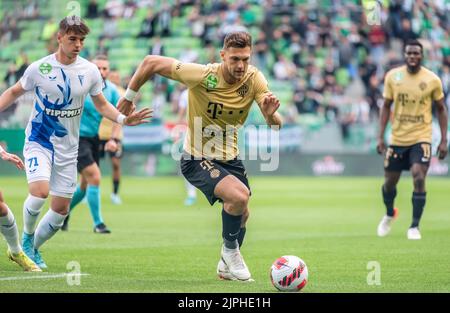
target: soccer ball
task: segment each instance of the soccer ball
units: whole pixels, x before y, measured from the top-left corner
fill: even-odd
[[[270,271],[270,277],[273,285],[280,291],[299,291],[304,288],[307,283],[308,275],[308,270],[305,262],[297,256],[288,255],[278,258],[272,265]]]

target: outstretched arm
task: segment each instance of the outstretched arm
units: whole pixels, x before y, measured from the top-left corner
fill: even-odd
[[[391,110],[391,105],[393,101],[393,100],[385,98],[384,104],[381,108],[380,118],[379,123],[379,132],[377,146],[377,151],[379,154],[383,154],[386,149],[386,147],[384,139],[384,135],[387,124],[388,123]]]
[[[13,154],[11,154],[5,151],[1,145],[0,148],[0,156],[3,160],[8,161],[14,164],[15,164],[18,169],[25,169],[25,167],[23,161],[17,155]]]
[[[105,151],[107,151],[116,152],[118,148],[118,140],[120,132],[122,128],[122,125],[117,123],[113,123],[112,127],[112,131],[111,138],[106,142],[105,147]]]
[[[140,64],[132,77],[125,94],[123,98],[122,97],[118,103],[118,107],[119,111],[127,115],[134,111],[135,106],[132,102],[136,94],[145,82],[149,80],[154,74],[158,74],[168,78],[172,79],[172,66],[174,62],[178,62],[176,59],[157,55],[147,55],[144,59]]]
[[[91,97],[97,109],[102,116],[112,121],[120,124],[124,124],[129,126],[133,126],[138,125],[143,123],[147,123],[150,121],[148,120],[152,115],[152,110],[148,108],[145,108],[137,112],[132,112],[130,115],[126,116],[122,114],[110,103],[106,99],[102,93]]]
[[[21,96],[27,91],[22,88],[21,82],[17,82],[17,83],[6,90],[0,97],[0,112],[1,112],[6,109],[13,103]]]
[[[445,103],[444,102],[444,98],[441,99],[437,101],[436,100],[437,110],[437,115],[441,133],[441,140],[437,150],[438,156],[441,160],[445,158],[448,152],[447,130],[448,128],[448,114]]]

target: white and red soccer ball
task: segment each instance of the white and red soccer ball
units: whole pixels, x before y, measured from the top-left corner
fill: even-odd
[[[305,262],[297,256],[288,255],[278,258],[272,265],[270,271],[270,276],[272,283],[274,287],[281,291],[299,291],[303,289],[307,283],[308,275],[308,270]]]

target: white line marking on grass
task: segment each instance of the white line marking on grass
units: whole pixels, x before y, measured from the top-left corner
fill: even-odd
[[[60,273],[62,274],[46,275],[38,274],[34,276],[26,276],[6,277],[2,277],[1,276],[0,281],[6,281],[23,280],[40,279],[44,279],[63,278],[69,276],[73,277],[76,276],[87,276],[91,275],[87,273],[71,274],[65,273]]]

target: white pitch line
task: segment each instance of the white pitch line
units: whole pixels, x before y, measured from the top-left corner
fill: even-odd
[[[42,279],[63,278],[69,276],[77,277],[78,276],[87,276],[91,274],[85,273],[72,274],[68,273],[60,273],[62,274],[46,275],[40,275],[40,274],[33,276],[26,276],[6,277],[2,277],[1,276],[0,281],[5,281],[22,280],[41,279]]]

